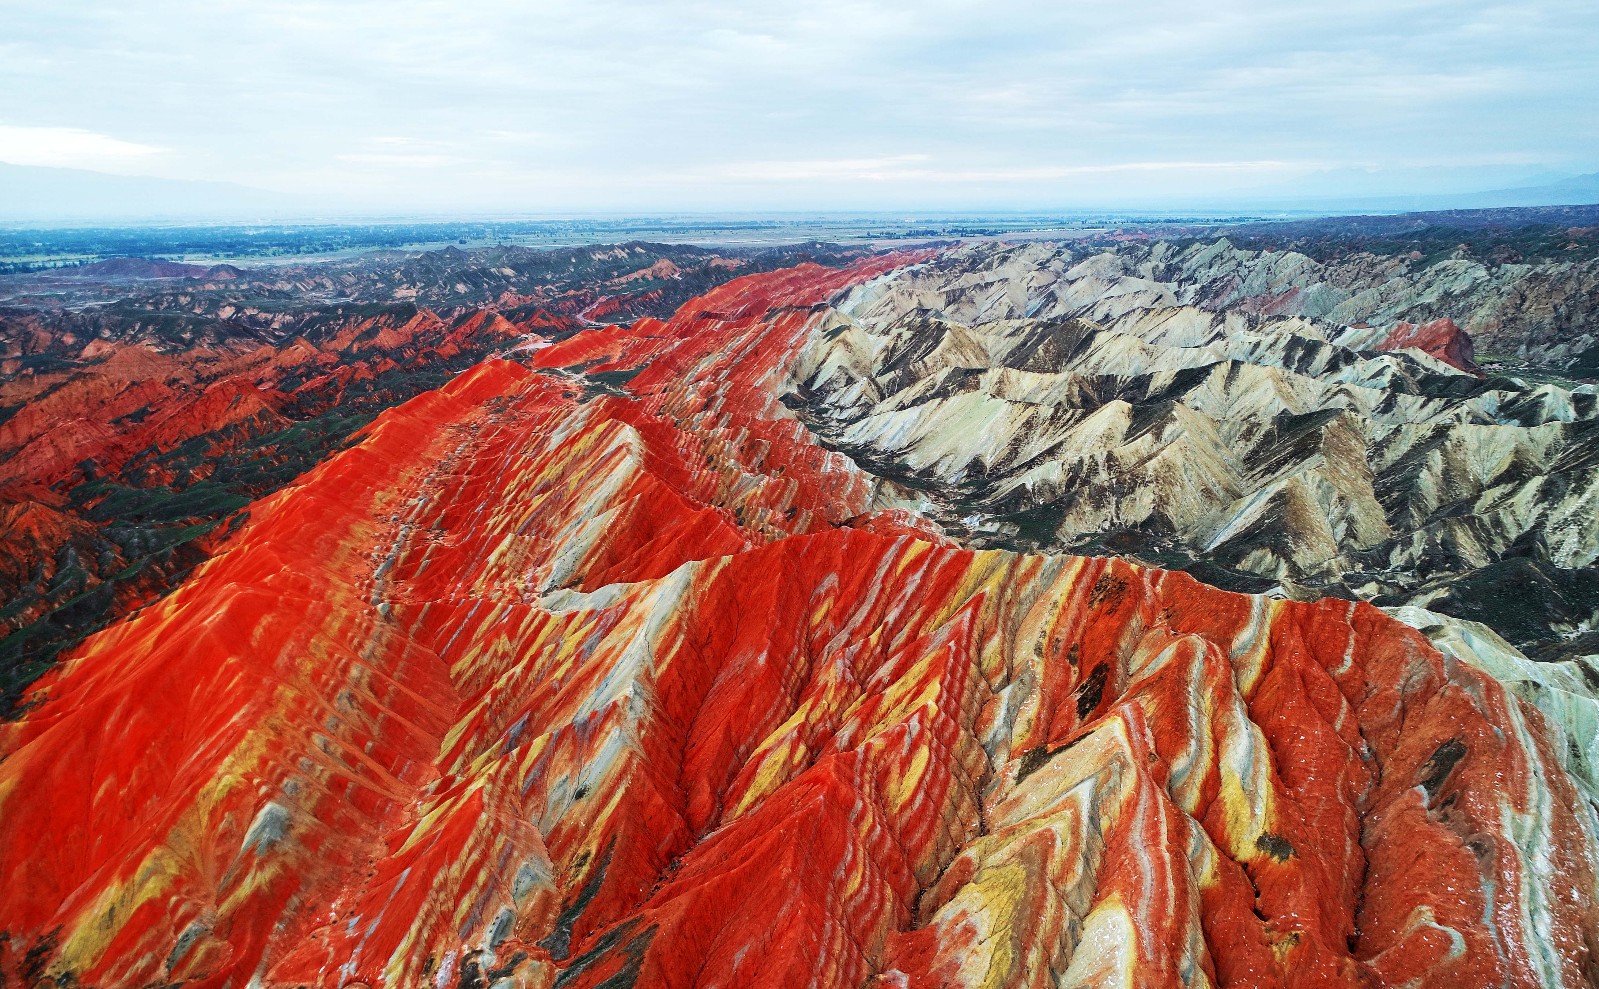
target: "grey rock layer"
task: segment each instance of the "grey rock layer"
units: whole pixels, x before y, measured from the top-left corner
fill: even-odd
[[[1592,385],[1569,388],[1468,375],[1419,352],[1375,353],[1370,332],[1318,315],[1270,314],[1233,303],[1307,281],[1311,260],[1259,255],[1248,265],[1227,245],[1177,254],[1154,247],[1140,270],[1119,254],[1078,259],[1068,247],[1032,245],[964,247],[853,291],[821,325],[793,373],[787,400],[817,432],[889,480],[954,534],[979,545],[1121,553],[1243,590],[1278,588],[1297,597],[1329,594],[1438,608],[1491,624],[1514,643],[1551,659],[1588,652],[1599,593],[1599,400]],[[1179,291],[1163,276],[1176,268],[1205,275]],[[1220,268],[1238,275],[1233,290],[1221,291]],[[1502,576],[1513,588],[1501,595],[1491,589]],[[1463,599],[1462,583],[1481,589]]]

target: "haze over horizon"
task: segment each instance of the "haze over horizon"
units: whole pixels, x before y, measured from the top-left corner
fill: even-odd
[[[1216,3],[1199,12],[1166,0],[1067,10],[1042,2],[920,4],[910,11],[879,3],[823,2],[796,9],[755,9],[720,1],[683,8],[628,2],[451,5],[436,2],[214,5],[174,1],[131,8],[96,0],[71,7],[27,0],[0,12],[0,80],[16,95],[0,113],[0,164],[154,179],[232,184],[264,192],[208,187],[220,210],[329,211],[372,214],[666,210],[976,209],[1322,200],[1451,194],[1544,183],[1599,170],[1599,129],[1593,126],[1599,8],[1585,2],[1354,2],[1333,10],[1256,2]]]

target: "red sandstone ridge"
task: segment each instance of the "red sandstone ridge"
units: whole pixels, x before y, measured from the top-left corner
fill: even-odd
[[[723,259],[696,249],[634,245],[549,251],[514,248],[384,256],[247,271],[223,267],[179,273],[142,261],[118,262],[20,280],[0,321],[0,505],[36,501],[96,530],[89,542],[60,547],[17,539],[0,590],[0,712],[12,710],[20,692],[60,652],[132,607],[166,591],[200,559],[249,501],[279,489],[346,444],[352,432],[378,412],[427,391],[496,352],[525,353],[576,331],[596,318],[621,319],[645,312],[668,315],[679,303],[733,276],[729,268],[767,269],[780,257]]]
[[[884,502],[880,482],[806,431],[775,391],[838,293],[922,256],[901,254],[837,270],[814,265],[731,281],[667,319],[587,331],[535,352],[537,367],[493,359],[378,417],[355,445],[251,509],[249,521],[175,593],[94,637],[35,689],[29,714],[0,733],[0,970],[8,984],[459,987],[784,986],[1582,986],[1599,975],[1594,821],[1534,708],[1368,605],[1245,597],[1117,560],[970,550]]]
[[[1418,349],[1456,368],[1473,373],[1481,373],[1474,360],[1474,346],[1468,333],[1448,318],[1443,318],[1419,325],[1406,322],[1399,322],[1378,345],[1377,350],[1394,351],[1404,349]]]
[[[0,586],[14,586],[33,577],[46,582],[54,578],[59,554],[67,548],[88,549],[93,543],[95,528],[92,524],[33,502],[25,501],[0,505]]]

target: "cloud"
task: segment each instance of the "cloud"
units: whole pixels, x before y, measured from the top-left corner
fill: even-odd
[[[816,0],[803,4],[752,4],[739,0],[483,0],[467,5],[431,0],[258,0],[249,4],[156,0],[135,6],[104,0],[9,0],[0,11],[0,91],[30,94],[25,108],[7,108],[10,124],[98,138],[152,151],[73,158],[77,164],[186,178],[225,178],[299,195],[444,210],[457,203],[514,210],[707,206],[771,208],[916,199],[930,206],[972,202],[1065,203],[1084,190],[1130,201],[1174,192],[1235,191],[1270,182],[1298,182],[1305,196],[1331,191],[1324,176],[1355,168],[1395,192],[1434,191],[1437,175],[1416,173],[1415,161],[1477,163],[1457,181],[1484,189],[1539,172],[1599,170],[1599,130],[1592,126],[1592,95],[1599,90],[1599,4],[1578,0],[1352,0],[1318,5],[1261,0],[1121,0],[1114,4],[1064,4],[1054,0]]]
[[[168,153],[164,148],[120,139],[109,135],[72,127],[31,127],[0,124],[0,161],[16,165],[83,168],[92,170],[121,171],[129,164],[141,162]]]
[[[796,182],[816,179],[878,181],[955,183],[1033,182],[1068,179],[1073,177],[1146,173],[1202,173],[1207,172],[1266,173],[1290,171],[1312,171],[1328,166],[1319,162],[1294,163],[1270,160],[1244,161],[1143,161],[1081,165],[1049,165],[1015,168],[979,168],[917,167],[931,160],[926,154],[906,154],[873,158],[831,160],[744,162],[716,167],[705,172],[707,177],[765,182]]]
[[[474,164],[473,160],[449,154],[388,152],[368,152],[364,153],[342,153],[334,156],[336,161],[360,165],[392,166],[402,168],[440,168]]]
[[[905,154],[885,157],[788,161],[759,161],[737,162],[711,168],[706,173],[709,177],[740,180],[792,182],[814,179],[861,178],[874,178],[907,164],[925,162],[929,157],[924,154]]]

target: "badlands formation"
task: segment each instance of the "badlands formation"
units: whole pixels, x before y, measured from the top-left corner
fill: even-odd
[[[1111,253],[1034,246],[917,251],[744,274],[659,318],[604,325],[453,315],[442,325],[495,353],[384,412],[306,473],[232,515],[186,580],[68,652],[0,731],[0,984],[25,986],[846,987],[1575,987],[1599,985],[1599,721],[1582,617],[1537,613],[1522,640],[1553,652],[1537,663],[1491,628],[1426,608],[1519,560],[1579,609],[1595,549],[1592,391],[1478,376],[1460,312],[1382,322],[1229,307]],[[88,480],[40,481],[35,501]]]
[[[1353,300],[1332,306],[1309,258],[1233,251],[1224,242],[1190,248],[1095,253],[1049,245],[961,248],[851,291],[812,338],[786,385],[789,403],[825,441],[897,480],[925,511],[972,545],[1129,555],[1236,589],[1428,606],[1487,621],[1521,646],[1555,660],[1599,652],[1599,638],[1590,634],[1599,604],[1599,400],[1593,385],[1532,384],[1478,370],[1470,337],[1450,318],[1385,326],[1263,311],[1298,307],[1347,312]]]
[[[513,247],[400,256],[387,252],[350,260],[245,270],[120,259],[0,281],[0,713],[64,650],[110,621],[170,590],[240,521],[239,509],[278,490],[343,446],[374,414],[433,388],[531,332],[566,335],[594,321],[669,315],[684,302],[742,272],[796,263],[783,251],[733,258],[694,248],[633,244],[547,251]]]

